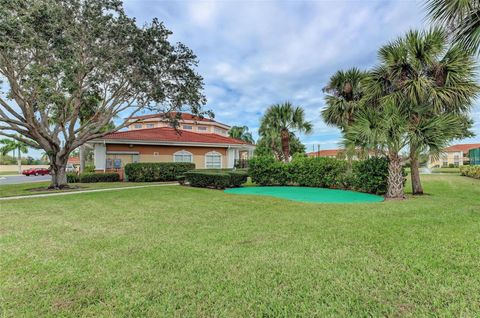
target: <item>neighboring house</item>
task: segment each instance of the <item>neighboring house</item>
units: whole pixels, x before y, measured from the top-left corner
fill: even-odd
[[[443,167],[447,167],[451,165],[456,166],[461,166],[469,162],[468,152],[472,149],[478,148],[480,147],[480,143],[473,144],[459,144],[455,145],[445,148],[441,154],[436,158],[430,155],[427,164],[427,168]]]
[[[343,149],[331,149],[327,150],[322,150],[314,152],[311,152],[307,153],[307,156],[312,157],[323,157],[336,158],[341,157],[343,153]]]
[[[252,156],[255,146],[240,140],[227,137],[229,126],[209,119],[201,119],[195,118],[190,114],[182,114],[182,119],[177,129],[168,126],[168,122],[163,119],[158,115],[139,116],[140,121],[129,126],[129,130],[112,133],[90,142],[94,147],[94,162],[96,171],[122,171],[125,165],[132,162],[190,162],[195,163],[197,169],[216,168],[232,168],[241,159],[247,159]],[[151,124],[156,126],[153,128],[146,128]]]

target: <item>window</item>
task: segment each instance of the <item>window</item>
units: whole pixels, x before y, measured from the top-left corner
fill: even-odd
[[[135,129],[139,129],[142,128],[142,124],[135,124],[134,127]]]
[[[216,152],[210,152],[205,155],[205,167],[208,168],[221,168],[222,164],[221,154]]]
[[[207,127],[205,126],[198,126],[197,129],[199,131],[207,131]]]
[[[147,128],[154,128],[154,124],[150,124],[152,123],[148,124],[147,123]]]
[[[194,128],[190,125],[183,125],[183,129],[187,130],[191,130]]]
[[[187,151],[183,150],[175,153],[174,154],[174,162],[192,162],[193,160],[193,154]]]
[[[215,127],[214,130],[214,131],[216,134],[225,135],[225,130]]]

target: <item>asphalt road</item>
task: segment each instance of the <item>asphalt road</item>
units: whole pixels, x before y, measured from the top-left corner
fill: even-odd
[[[40,176],[26,176],[20,175],[18,176],[0,176],[0,185],[13,184],[29,183],[34,182],[48,181],[52,180],[50,175]]]

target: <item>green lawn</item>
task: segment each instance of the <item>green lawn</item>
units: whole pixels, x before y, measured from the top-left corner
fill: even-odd
[[[424,186],[429,195],[408,200],[366,204],[308,204],[257,196],[227,195],[220,191],[182,187],[159,187],[0,202],[0,312],[7,317],[94,317],[253,317],[326,317],[409,316],[478,317],[480,310],[480,180],[452,175],[424,175]]]
[[[68,192],[89,190],[98,189],[112,188],[127,187],[143,185],[150,185],[154,183],[143,183],[121,182],[111,182],[89,183],[79,183],[71,184],[71,186],[76,188],[64,190],[48,190],[47,188],[51,182],[33,182],[31,183],[16,184],[4,185],[0,185],[0,197],[7,197],[25,195],[29,195],[49,193],[62,192]]]
[[[18,171],[17,170],[15,171],[0,171],[0,176],[11,175],[19,175]]]

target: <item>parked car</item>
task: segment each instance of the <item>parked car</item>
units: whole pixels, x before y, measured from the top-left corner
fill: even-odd
[[[66,172],[68,173],[75,172],[73,173],[77,172],[77,171],[76,167],[72,164],[71,163],[67,163],[66,168]]]
[[[34,175],[35,176],[41,175],[43,175],[41,176],[50,174],[50,170],[45,168],[32,168],[21,171],[23,172],[21,173],[26,176],[30,176]]]

